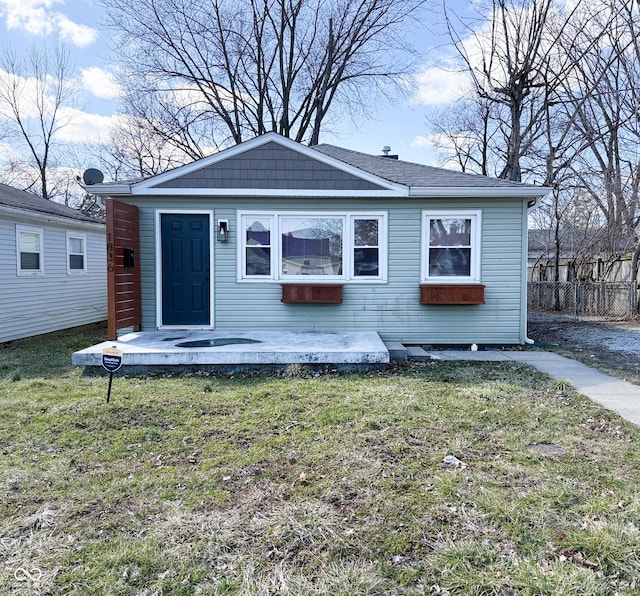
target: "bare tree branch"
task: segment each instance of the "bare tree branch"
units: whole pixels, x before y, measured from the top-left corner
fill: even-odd
[[[376,97],[379,84],[400,87],[401,77],[411,71],[413,56],[400,28],[419,13],[428,0],[252,0],[240,3],[227,0],[101,0],[108,13],[108,25],[114,30],[117,40],[117,54],[126,75],[126,109],[133,117],[152,121],[152,128],[159,137],[191,156],[200,156],[218,146],[225,146],[268,131],[275,131],[299,141],[315,144],[334,112],[367,98],[370,106]]]

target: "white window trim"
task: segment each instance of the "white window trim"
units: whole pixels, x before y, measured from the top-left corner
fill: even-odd
[[[66,243],[67,275],[78,275],[87,274],[87,238],[85,234],[66,231]],[[70,239],[81,239],[83,242],[83,269],[71,269],[70,258],[72,254],[80,254],[71,252],[70,243]]]
[[[237,212],[236,227],[237,231],[237,282],[242,283],[260,283],[315,284],[330,283],[367,284],[387,283],[387,264],[388,242],[387,228],[388,212],[384,211],[283,211],[243,210]],[[342,218],[345,223],[345,233],[343,237],[343,250],[342,275],[336,276],[323,275],[319,276],[285,276],[281,274],[280,267],[281,260],[280,221],[281,217],[311,217]],[[242,225],[243,217],[254,217],[271,218],[273,223],[271,231],[271,276],[249,276],[245,275],[246,267],[245,234]],[[353,252],[354,248],[354,227],[352,222],[357,219],[375,219],[379,220],[378,237],[379,276],[356,276],[354,274]]]
[[[43,229],[16,224],[16,260],[17,276],[39,276],[44,275],[44,236]],[[40,248],[39,269],[21,269],[21,233],[23,232],[30,233],[38,235]]]
[[[482,214],[481,210],[422,210],[421,278],[421,283],[450,284],[481,283],[481,274]],[[443,219],[443,218],[466,219],[471,218],[471,259],[470,276],[429,276],[430,219]]]

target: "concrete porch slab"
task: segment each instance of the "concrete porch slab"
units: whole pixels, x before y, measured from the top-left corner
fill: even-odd
[[[130,333],[122,336],[115,341],[104,342],[73,353],[72,364],[79,366],[101,366],[102,349],[114,346],[123,351],[122,367],[130,366],[141,367],[153,366],[170,367],[174,366],[235,365],[336,364],[361,365],[389,363],[389,352],[376,332],[343,333],[267,331],[240,332],[214,331],[157,331]]]

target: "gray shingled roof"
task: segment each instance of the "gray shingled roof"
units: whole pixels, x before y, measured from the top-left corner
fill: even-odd
[[[0,206],[4,206],[29,212],[34,212],[39,214],[56,216],[84,222],[97,223],[104,223],[104,221],[85,214],[85,213],[53,201],[44,199],[27,192],[12,187],[4,184],[0,184]]]
[[[471,174],[379,156],[375,156],[327,144],[321,144],[310,148],[374,175],[394,183],[412,187],[455,188],[521,188],[525,187],[534,188],[541,188],[534,186],[475,174]]]

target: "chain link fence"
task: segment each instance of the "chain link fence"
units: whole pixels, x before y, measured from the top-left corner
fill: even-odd
[[[528,308],[530,312],[539,312],[561,314],[571,316],[576,320],[580,318],[591,319],[625,319],[635,317],[638,312],[638,291],[636,282],[528,282]]]

